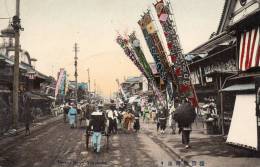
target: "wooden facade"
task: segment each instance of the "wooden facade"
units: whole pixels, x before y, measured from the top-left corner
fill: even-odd
[[[191,72],[191,77],[199,100],[202,104],[205,103],[205,99],[209,97],[213,98],[217,108],[217,112],[219,119],[219,128],[223,134],[227,134],[231,120],[235,99],[235,95],[241,90],[223,91],[222,90],[233,85],[242,84],[254,84],[254,78],[260,74],[260,71],[258,67],[251,68],[243,71],[239,68],[241,64],[240,58],[241,34],[253,28],[258,28],[260,25],[260,2],[256,0],[248,0],[243,2],[239,0],[226,0],[219,25],[217,30],[211,38],[201,45],[189,52],[188,55],[205,55],[198,60],[192,61],[188,64]],[[250,93],[251,90],[244,90]]]

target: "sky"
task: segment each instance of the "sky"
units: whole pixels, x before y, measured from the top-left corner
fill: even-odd
[[[30,55],[38,60],[36,63],[36,69],[47,75],[51,75],[55,77],[60,68],[64,68],[68,71],[70,80],[74,80],[74,57],[73,46],[76,41],[79,47],[78,58],[78,71],[79,75],[78,80],[81,82],[87,82],[88,77],[86,69],[90,68],[91,89],[94,89],[94,80],[96,83],[96,88],[104,95],[109,96],[112,92],[117,91],[116,78],[121,82],[127,77],[141,75],[137,69],[124,53],[115,40],[118,33],[125,35],[135,31],[137,36],[141,41],[141,45],[148,60],[152,63],[152,59],[145,42],[143,36],[137,23],[143,13],[149,9],[155,14],[153,4],[156,0],[43,0],[21,0],[21,23],[24,29],[21,33],[21,45],[23,49],[28,51]],[[217,30],[218,25],[224,4],[224,0],[170,0],[175,17],[179,36],[184,53],[186,53],[208,40],[211,33]],[[0,18],[7,17],[12,17],[15,13],[15,0],[0,0]],[[8,20],[0,20],[0,29],[6,28],[8,24]],[[163,43],[166,44],[165,39],[162,34],[160,24],[157,24],[161,37]]]

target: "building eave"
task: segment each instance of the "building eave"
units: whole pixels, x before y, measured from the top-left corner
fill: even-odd
[[[220,34],[212,38],[199,46],[188,53],[186,54],[199,54],[206,53],[210,50],[217,46],[218,45],[224,42],[233,38],[233,32],[230,33],[230,32],[225,31]]]

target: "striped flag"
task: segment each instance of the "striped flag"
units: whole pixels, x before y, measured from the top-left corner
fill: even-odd
[[[259,34],[260,28],[258,27],[243,33],[241,33],[240,43],[239,54],[239,70],[245,71],[253,67],[257,67],[260,66],[260,38]]]

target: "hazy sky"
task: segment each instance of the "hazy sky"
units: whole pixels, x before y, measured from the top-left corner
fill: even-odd
[[[73,66],[74,60],[73,46],[76,41],[78,43],[80,52],[78,53],[79,61],[79,81],[87,81],[87,68],[90,68],[91,81],[92,81],[91,87],[93,88],[93,81],[96,80],[97,86],[104,94],[109,95],[109,93],[115,91],[117,87],[115,80],[117,77],[121,82],[124,77],[138,75],[140,74],[132,63],[124,54],[122,50],[115,41],[117,32],[124,34],[129,33],[135,30],[148,59],[152,60],[137,23],[142,13],[148,9],[154,10],[152,4],[156,0],[21,0],[21,17],[24,30],[21,34],[21,42],[22,48],[28,51],[32,57],[38,59],[36,66],[37,69],[47,75],[56,75],[59,68],[63,67],[67,69],[70,79],[73,79],[74,70]],[[182,46],[185,52],[189,51],[207,40],[212,32],[216,31],[224,4],[224,0],[171,0],[176,20]],[[0,17],[12,17],[14,14],[15,0],[0,0]],[[0,20],[0,29],[6,28],[8,22],[7,20]]]

